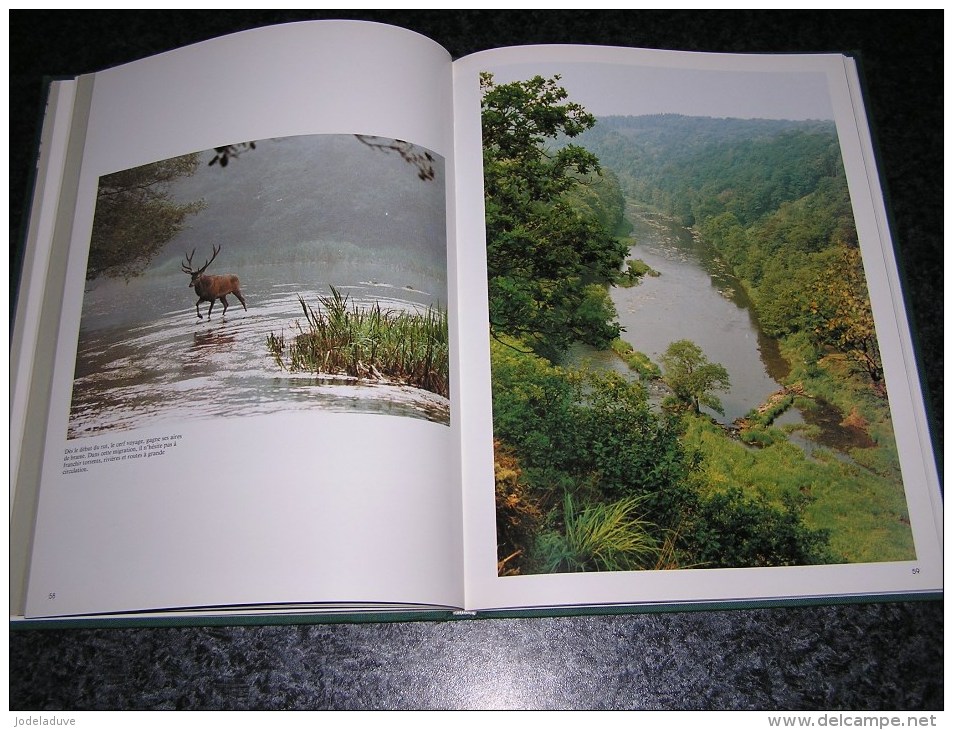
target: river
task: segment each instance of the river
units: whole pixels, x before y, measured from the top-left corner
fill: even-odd
[[[613,287],[612,296],[624,331],[623,338],[656,362],[674,340],[687,339],[699,345],[709,361],[723,365],[730,375],[731,390],[716,393],[724,409],[724,414],[710,413],[723,423],[729,423],[756,407],[781,386],[778,381],[787,374],[787,365],[780,356],[776,343],[761,332],[749,297],[723,261],[687,229],[661,217],[630,216],[634,226],[633,235],[637,243],[630,251],[630,257],[639,258],[660,274],[656,277],[646,275],[636,287]]]
[[[750,297],[718,254],[689,230],[666,217],[647,214],[630,205],[627,212],[635,242],[628,257],[641,259],[660,275],[647,275],[634,287],[613,287],[610,292],[624,330],[622,338],[657,363],[669,345],[676,340],[689,339],[700,347],[710,362],[721,364],[729,373],[731,388],[713,393],[723,405],[723,415],[706,408],[704,412],[725,426],[750,412],[783,386],[781,382],[789,373],[789,365],[780,354],[778,342],[761,331]],[[817,401],[810,410],[791,408],[778,419],[777,425],[807,423],[818,428],[815,441],[799,433],[789,434],[789,439],[809,453],[819,445],[844,452],[855,446],[872,446],[863,430],[842,427],[843,416],[829,404]],[[577,349],[571,357],[577,364],[585,359],[597,367],[626,373],[629,369],[612,353]]]
[[[729,424],[765,401],[769,395],[781,388],[780,381],[788,372],[788,365],[780,355],[776,342],[761,332],[749,297],[727,266],[712,249],[694,236],[691,231],[664,217],[644,214],[629,206],[628,217],[633,225],[632,235],[636,243],[630,250],[629,257],[641,259],[659,275],[645,275],[639,284],[631,287],[612,287],[610,293],[623,329],[622,338],[656,363],[672,342],[686,338],[698,345],[710,362],[721,364],[729,372],[730,390],[715,392],[724,409],[723,415],[706,408],[705,412],[723,424]],[[626,373],[628,367],[610,352],[599,352],[589,349],[577,349],[571,358],[577,363],[585,359],[597,367]]]

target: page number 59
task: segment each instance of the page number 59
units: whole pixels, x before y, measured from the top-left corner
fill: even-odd
[[[56,596],[56,593],[54,592],[50,592],[48,595],[48,600],[55,600]]]

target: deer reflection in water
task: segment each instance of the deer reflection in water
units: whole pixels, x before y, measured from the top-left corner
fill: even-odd
[[[194,351],[215,350],[223,350],[231,347],[236,341],[236,336],[232,333],[210,331],[202,333],[193,333],[193,341],[190,350]]]

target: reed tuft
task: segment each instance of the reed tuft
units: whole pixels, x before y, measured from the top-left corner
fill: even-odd
[[[280,366],[294,372],[310,372],[333,375],[346,375],[361,379],[404,384],[423,389],[449,398],[449,351],[448,320],[446,311],[432,307],[422,312],[382,310],[378,302],[368,308],[349,304],[348,297],[332,287],[330,295],[319,297],[319,307],[315,308],[298,296],[305,322],[297,322],[298,332],[286,343],[283,334],[270,333],[266,339],[269,351]]]

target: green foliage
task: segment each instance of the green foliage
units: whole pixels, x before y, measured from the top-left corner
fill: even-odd
[[[742,442],[753,446],[766,447],[779,441],[787,439],[784,433],[776,429],[756,423],[748,426],[741,430],[739,437]]]
[[[796,384],[790,388],[785,388],[773,394],[757,408],[750,411],[744,418],[736,420],[735,424],[741,427],[738,435],[742,442],[753,446],[765,447],[787,438],[782,430],[771,427],[775,420],[794,404],[796,395],[803,392],[803,385]]]
[[[536,182],[543,197],[550,199],[572,187],[573,183],[567,174],[572,169],[584,174],[597,167],[597,159],[580,148],[569,145],[549,161],[542,153],[542,143],[561,134],[571,138],[594,126],[595,118],[579,104],[565,101],[569,94],[558,85],[559,75],[547,80],[539,75],[527,81],[498,85],[493,82],[492,74],[482,73],[481,88],[483,92],[482,125],[485,147],[496,149],[495,159],[501,163],[512,162],[531,168],[539,166],[548,167],[552,173],[538,177],[524,174],[521,179],[526,183]]]
[[[783,440],[756,452],[726,438],[722,430],[702,418],[684,421],[653,412],[642,387],[613,374],[595,374],[554,366],[545,359],[500,343],[492,344],[494,431],[520,469],[518,505],[532,505],[546,516],[532,527],[540,535],[531,559],[507,562],[508,570],[518,565],[520,573],[560,570],[603,569],[580,547],[608,535],[621,539],[625,530],[618,526],[638,512],[639,528],[656,548],[653,559],[646,552],[642,567],[654,560],[658,566],[734,566],[809,564],[834,560],[825,530],[837,535],[836,556],[869,558],[869,550],[851,550],[856,534],[844,530],[858,524],[870,529],[869,514],[846,514],[837,508],[837,520],[828,519],[825,510],[837,505],[837,494],[868,490],[873,501],[902,509],[888,494],[893,487],[883,480],[863,476],[862,487],[849,486],[860,477],[837,460],[822,465],[808,460],[803,451]],[[906,554],[899,518],[887,544],[875,542],[889,557]],[[620,503],[636,499],[639,506],[619,517]]]
[[[566,490],[593,502],[610,501],[632,496],[642,496],[647,518],[664,530],[679,523],[679,496],[689,467],[678,441],[678,421],[652,412],[644,388],[611,373],[600,374],[560,368],[533,354],[524,353],[500,343],[492,345],[494,434],[512,449],[521,462],[527,482],[533,486],[545,507],[552,508]]]
[[[618,176],[612,171],[602,167],[597,176],[579,176],[577,185],[568,191],[564,196],[571,206],[579,210],[589,212],[612,234],[623,238],[631,232],[631,224],[625,220],[625,199]]]
[[[660,276],[659,272],[653,269],[641,259],[630,259],[626,261],[624,270],[617,275],[615,282],[616,286],[629,287],[639,284],[645,275],[656,277]]]
[[[617,317],[616,309],[607,287],[603,284],[589,284],[582,289],[582,297],[573,318],[577,324],[573,329],[579,340],[593,344],[589,338],[597,332],[598,342],[605,346],[616,337],[620,330],[615,326],[607,324],[615,321]]]
[[[332,295],[320,298],[321,309],[316,310],[299,297],[307,328],[298,327],[299,331],[287,346],[283,334],[270,333],[267,340],[270,352],[280,366],[290,370],[343,375],[404,383],[445,396],[449,396],[449,347],[447,313],[433,308],[421,313],[381,310],[379,304],[363,309],[355,305],[348,307],[347,297],[332,287]]]
[[[764,496],[746,497],[740,488],[732,487],[723,492],[715,492],[700,500],[697,508],[684,532],[689,544],[688,550],[694,559],[706,567],[755,567],[821,564],[834,561],[828,547],[828,534],[822,530],[811,530],[804,526],[801,518],[808,499],[785,496],[780,506],[772,505]]]
[[[875,387],[882,388],[883,368],[859,250],[855,248],[838,247],[832,256],[825,276],[816,278],[809,290],[810,301],[808,310],[805,314],[805,327],[817,345],[830,347],[844,354],[867,375]]]
[[[538,560],[543,572],[552,573],[594,571],[620,571],[653,568],[659,561],[661,550],[653,534],[653,526],[637,516],[641,500],[637,498],[625,498],[610,504],[595,504],[580,510],[575,507],[571,495],[566,493],[563,508],[563,532],[551,531],[542,534],[537,542]]]
[[[648,356],[641,352],[635,350],[631,344],[617,337],[610,345],[611,349],[633,370],[639,373],[641,378],[647,380],[653,380],[661,377],[661,372],[657,365],[654,364]]]
[[[100,178],[92,230],[86,278],[94,279],[100,276],[129,279],[140,275],[166,243],[182,230],[186,218],[205,208],[203,200],[182,205],[172,201],[168,188],[171,183],[180,177],[194,174],[198,161],[198,154],[191,154],[105,175]]]
[[[719,364],[709,362],[699,346],[685,339],[672,342],[661,357],[664,374],[663,379],[672,391],[676,408],[689,406],[694,413],[700,413],[700,406],[704,405],[722,414],[723,410],[720,400],[711,393],[712,390],[727,390],[730,386],[730,380],[727,370]]]
[[[597,157],[572,143],[557,150],[546,146],[560,136],[573,138],[596,122],[579,104],[566,101],[567,95],[554,78],[535,77],[527,81],[496,85],[488,73],[481,76],[483,94],[482,111],[490,324],[495,337],[511,335],[529,343],[536,351],[555,357],[574,340],[605,347],[620,331],[612,310],[604,304],[595,308],[591,284],[611,282],[627,251],[627,246],[612,236],[606,226],[618,220],[618,196],[608,202],[593,191],[594,204],[580,204],[586,179],[600,170]]]

